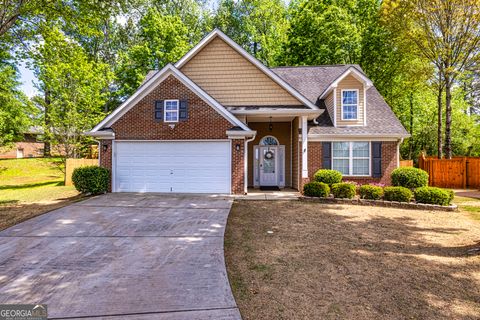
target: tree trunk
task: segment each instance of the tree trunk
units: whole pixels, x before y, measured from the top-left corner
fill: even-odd
[[[437,151],[438,159],[442,159],[443,157],[443,131],[442,133],[443,121],[442,117],[443,111],[443,105],[442,96],[443,92],[442,77],[439,71],[439,78],[437,98],[438,118],[438,123],[437,140],[438,144]]]
[[[413,93],[411,92],[409,97],[410,109],[410,126],[409,130],[410,135],[409,144],[409,155],[408,159],[412,159],[413,147],[413,124],[414,110],[413,97]]]
[[[446,158],[448,159],[452,159],[451,132],[452,113],[451,100],[451,79],[448,73],[445,77],[445,83],[446,111],[445,134],[445,148]]]
[[[44,157],[50,157],[51,155],[50,132],[51,123],[49,114],[51,102],[50,97],[50,93],[48,89],[45,89],[45,92],[44,96],[45,102],[44,119],[45,123],[44,130],[45,130],[44,135]]]

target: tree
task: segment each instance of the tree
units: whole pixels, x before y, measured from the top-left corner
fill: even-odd
[[[120,54],[119,65],[116,71],[117,78],[119,83],[119,96],[125,97],[133,93],[143,81],[145,76],[149,70],[160,69],[168,63],[176,62],[179,59],[187,52],[190,47],[188,35],[188,30],[178,16],[164,15],[155,8],[150,8],[147,13],[139,22],[140,28],[137,43],[132,45],[126,52]]]
[[[38,88],[43,95],[34,99],[39,108],[44,109],[44,130],[46,139],[51,143],[59,148],[63,159],[71,157],[75,158],[79,156],[81,148],[88,138],[82,134],[90,129],[104,117],[103,107],[106,102],[108,93],[105,89],[108,85],[111,75],[106,64],[91,60],[79,44],[65,36],[56,25],[44,26],[42,32],[43,44],[38,47],[33,56],[33,60],[36,75],[39,81]]]
[[[302,0],[293,2],[292,3],[288,12],[291,17],[290,28],[287,33],[287,40],[284,46],[283,63],[290,65],[346,64],[358,63],[359,61],[361,46],[361,35],[358,27],[355,23],[354,15],[351,9],[352,5],[349,1],[341,1],[335,2],[320,0],[310,1]]]
[[[220,3],[213,21],[214,26],[220,29],[254,56],[268,66],[277,66],[282,46],[286,39],[286,32],[288,28],[287,14],[285,4],[280,0],[244,0],[240,1],[226,0],[222,0]]]
[[[19,88],[20,85],[18,71],[11,61],[12,60],[6,49],[0,47],[0,147],[9,147],[12,142],[19,141],[28,128],[33,123],[31,117],[34,113],[34,109],[27,97],[23,94]]]
[[[452,90],[457,80],[478,58],[480,39],[480,0],[412,0],[408,1],[388,0],[383,3],[391,12],[392,21],[401,26],[407,36],[419,50],[436,68],[439,75],[439,93],[445,93],[445,153],[447,158],[452,158]],[[441,105],[439,105],[439,117],[441,117]],[[441,103],[441,97],[439,97],[439,103]]]

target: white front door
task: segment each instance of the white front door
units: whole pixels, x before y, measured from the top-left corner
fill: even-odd
[[[260,186],[278,186],[278,172],[279,174],[277,157],[278,155],[278,148],[275,146],[262,146],[258,148],[260,152],[259,166],[259,170]]]

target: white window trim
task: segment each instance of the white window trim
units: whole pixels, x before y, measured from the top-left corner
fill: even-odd
[[[260,139],[259,145],[264,146],[278,146],[280,145],[279,140],[274,136],[272,135],[268,135],[263,137]],[[273,138],[276,142],[276,144],[274,145],[267,145],[262,142],[267,138]]]
[[[371,142],[369,141],[336,141],[332,142],[332,164],[331,166],[333,170],[333,164],[334,160],[349,160],[349,172],[348,174],[344,174],[345,177],[371,177],[372,173],[371,162],[372,157],[372,153]],[[353,143],[356,142],[367,142],[369,145],[369,156],[367,157],[353,157]],[[363,174],[359,175],[355,174],[353,174],[353,162],[354,158],[356,160],[368,160],[368,173],[367,175]],[[347,157],[335,157],[333,151],[333,144],[335,143],[348,143],[349,147],[349,156]]]
[[[359,95],[359,89],[342,89],[341,92],[341,117],[342,121],[358,121],[359,105],[360,96]],[[355,91],[357,95],[357,103],[356,105],[357,111],[356,113],[357,117],[353,119],[345,119],[344,116],[344,112],[343,93],[346,91]],[[353,104],[352,104],[348,104],[346,105],[353,106]]]
[[[179,122],[179,100],[175,99],[171,100],[164,100],[164,122],[169,123],[175,123]],[[177,116],[176,120],[172,121],[167,121],[167,110],[166,108],[167,102],[176,102],[177,106],[176,111],[174,110],[168,110],[168,112],[172,113],[172,112],[177,114]]]

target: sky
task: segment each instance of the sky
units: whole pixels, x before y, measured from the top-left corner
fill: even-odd
[[[34,86],[33,82],[37,80],[36,79],[32,71],[30,70],[22,63],[19,67],[21,78],[22,85],[21,86],[22,91],[30,98],[31,97],[38,93],[38,91]]]

